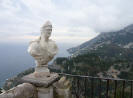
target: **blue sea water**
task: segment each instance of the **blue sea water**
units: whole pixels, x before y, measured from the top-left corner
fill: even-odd
[[[18,44],[0,43],[0,86],[1,88],[5,81],[5,80],[16,75],[21,72],[31,67],[35,66],[34,59],[29,55],[27,51],[28,45],[29,44]],[[71,55],[65,50],[67,49],[73,46],[74,45],[66,44],[58,44],[59,50],[59,51],[56,57],[61,57],[61,56],[65,57]]]

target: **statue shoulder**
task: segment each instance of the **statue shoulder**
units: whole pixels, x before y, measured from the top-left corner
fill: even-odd
[[[39,45],[40,40],[36,39],[38,40],[35,40],[31,41],[28,48],[28,52],[31,54],[38,54],[40,51],[40,43]]]
[[[50,39],[49,42],[53,44],[57,44],[56,43],[54,40]]]
[[[50,39],[50,44],[53,49],[58,50],[58,49],[57,45],[55,41]]]
[[[36,42],[36,44],[40,42],[40,38],[30,41],[31,42],[28,44],[32,45],[30,44],[35,44]]]
[[[55,41],[50,39],[50,43],[53,47],[57,47],[57,45]]]

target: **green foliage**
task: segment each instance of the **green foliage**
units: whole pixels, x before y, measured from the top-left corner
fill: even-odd
[[[58,58],[54,61],[58,63],[56,64],[61,64],[59,65],[62,69],[60,70],[64,70],[62,71],[66,73],[81,74],[86,74],[88,73],[90,75],[96,75],[96,73],[107,70],[110,66],[111,63],[109,62],[110,61],[106,62],[94,53],[89,53],[81,55],[75,57],[69,58]]]
[[[126,49],[121,47],[116,44],[111,43],[109,44],[104,44],[101,46],[97,47],[96,51],[95,49],[94,49],[79,55],[67,58],[58,58],[53,62],[59,66],[60,66],[62,72],[66,73],[77,74],[86,75],[84,74],[95,76],[97,76],[98,73],[101,72],[106,76],[106,73],[112,65],[116,70],[120,71],[119,77],[121,78],[132,79],[133,79],[133,72],[132,74],[133,69],[132,64],[133,66],[133,52],[132,48]],[[126,73],[128,74],[125,74]]]
[[[67,60],[67,58],[63,57],[58,57],[56,60],[56,64],[60,64],[64,62],[63,61]]]

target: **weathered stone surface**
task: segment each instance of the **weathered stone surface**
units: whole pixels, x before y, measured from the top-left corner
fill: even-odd
[[[0,98],[38,98],[37,95],[37,90],[32,84],[26,83],[22,83],[24,84],[18,85],[18,86],[11,89],[1,94],[0,93]]]
[[[70,88],[63,89],[57,88],[55,90],[55,95],[54,93],[55,98],[72,98],[72,97],[71,93]]]
[[[34,76],[38,78],[39,76],[40,78],[46,76],[44,77],[49,77],[50,76],[50,72],[48,68],[49,67],[44,67],[40,66],[35,68]]]
[[[71,89],[70,81],[65,78],[67,77],[63,77],[58,81],[53,84],[54,88],[55,87],[54,91],[55,89],[55,93],[54,94],[55,98],[72,98],[71,93],[70,87]]]
[[[42,77],[38,77],[38,78],[34,76],[33,72],[32,74],[28,75],[23,77],[22,80],[23,82],[27,82],[32,84],[36,86],[37,87],[47,87],[51,85],[53,84],[51,83],[53,83],[58,80],[59,80],[59,75],[56,73],[52,73],[51,72],[50,77],[45,77],[47,76]]]
[[[37,87],[38,93],[38,98],[54,98],[53,91],[53,87],[51,86],[47,88],[42,87],[38,88]]]

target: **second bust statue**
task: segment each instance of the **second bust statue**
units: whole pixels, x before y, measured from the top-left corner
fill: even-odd
[[[42,74],[43,71],[44,73],[43,67],[45,70],[48,66],[48,62],[52,60],[55,55],[56,55],[58,50],[57,46],[53,40],[49,39],[51,35],[52,31],[52,25],[50,21],[48,21],[42,26],[41,31],[41,35],[37,40],[31,41],[29,46],[28,51],[32,57],[36,60],[36,65],[37,67],[35,68],[35,72],[41,74]]]

